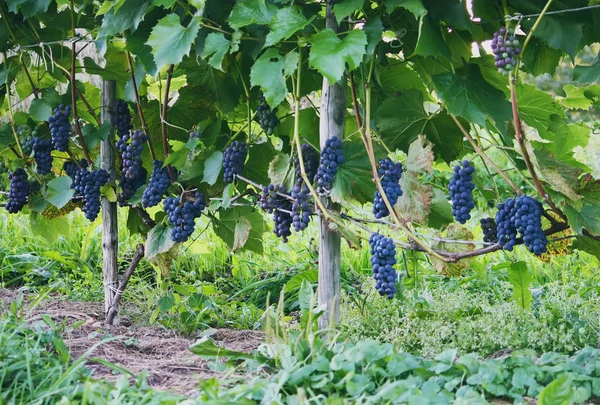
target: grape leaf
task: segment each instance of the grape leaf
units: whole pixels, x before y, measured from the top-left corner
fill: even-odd
[[[217,235],[228,245],[230,249],[249,250],[261,254],[263,251],[262,236],[266,228],[262,214],[251,207],[234,207],[229,209],[219,211],[219,222],[213,222],[213,226]],[[243,225],[238,225],[241,221],[245,221]],[[244,236],[245,232],[249,235]],[[249,230],[245,229],[250,226]],[[238,242],[236,245],[236,237]],[[241,244],[242,240],[245,243]]]
[[[503,92],[493,87],[482,78],[479,66],[471,64],[466,64],[460,76],[452,73],[445,73],[433,76],[432,79],[439,97],[444,101],[449,113],[460,116],[487,129],[487,119],[493,118],[495,125],[499,131],[504,132],[506,126],[505,122],[511,120],[512,113],[510,104],[506,100]]]
[[[335,16],[338,23],[340,23],[342,19],[348,16],[356,10],[361,10],[363,6],[365,0],[342,0],[337,2],[336,2],[333,8],[333,12]]]
[[[509,281],[513,288],[513,297],[518,306],[526,310],[530,309],[532,298],[532,294],[529,288],[532,278],[526,263],[522,261],[511,263],[509,270]]]
[[[561,99],[560,102],[562,105],[569,109],[589,110],[593,106],[592,100],[585,96],[585,88],[579,87],[572,84],[568,84],[563,87],[567,97]]]
[[[585,236],[580,236],[574,239],[576,240],[572,243],[572,248],[580,250],[595,256],[600,259],[600,241],[597,241],[592,238]]]
[[[98,35],[98,37],[106,37],[122,33],[128,30],[135,31],[144,17],[152,2],[145,0],[127,0],[122,6],[116,10],[113,8],[104,15]]]
[[[45,198],[49,202],[55,206],[60,209],[66,205],[72,198],[75,190],[71,189],[72,179],[67,176],[61,176],[53,179],[47,183],[47,188]]]
[[[61,217],[50,219],[42,215],[37,215],[31,214],[29,220],[29,224],[34,235],[41,236],[49,243],[54,243],[60,235],[69,235],[71,228],[67,217]]]
[[[425,57],[430,56],[437,57],[441,55],[447,58],[451,56],[450,50],[437,23],[432,22],[430,17],[427,15],[422,15],[419,20],[419,33],[414,55],[420,55]]]
[[[433,189],[433,197],[431,201],[431,206],[428,218],[427,226],[435,229],[439,229],[453,222],[454,220],[452,213],[452,208],[448,201],[447,194],[441,190],[436,188],[437,189]]]
[[[600,77],[600,59],[588,66],[584,65],[578,65],[574,67],[573,74],[573,80],[583,83],[594,83],[598,81]]]
[[[570,165],[558,161],[550,152],[541,150],[534,150],[535,161],[534,163],[537,167],[538,171],[542,176],[544,180],[552,186],[552,190],[557,191],[568,197],[570,199],[575,201],[582,198],[573,188],[577,183],[579,177],[582,173],[581,169],[576,168]]]
[[[591,170],[591,174],[595,179],[600,180],[600,134],[590,130],[588,127],[583,129],[589,134],[589,140],[586,147],[578,146],[573,150],[573,157],[578,161],[588,166]]]
[[[431,257],[431,261],[437,272],[449,276],[460,276],[463,270],[471,267],[472,259],[470,258],[464,259],[454,263],[445,262],[435,257]],[[473,240],[473,234],[469,230],[457,223],[451,223],[445,231],[445,238],[455,240]],[[431,247],[455,253],[468,252],[475,249],[475,245],[471,244],[459,244],[446,242],[439,240]]]
[[[276,44],[282,40],[286,40],[296,32],[303,29],[309,22],[302,13],[299,8],[293,6],[280,9],[276,13],[269,25],[271,30],[267,35],[265,43],[265,47]]]
[[[248,159],[244,166],[242,174],[243,176],[260,184],[268,184],[269,182],[268,171],[269,165],[275,155],[275,150],[269,141],[267,143],[251,145],[248,151]]]
[[[180,17],[173,13],[161,19],[153,29],[146,44],[152,47],[155,62],[159,70],[164,66],[181,62],[184,56],[189,54],[192,45],[198,33],[200,27],[198,18],[192,18],[188,26],[184,28],[180,23]]]
[[[264,0],[237,0],[228,20],[230,26],[236,30],[243,27],[253,24],[266,25],[271,21],[276,12],[276,8],[270,4],[266,4]]]
[[[332,83],[341,79],[345,69],[345,63],[348,63],[349,71],[354,70],[360,63],[365,52],[365,47],[367,43],[366,34],[360,30],[353,30],[341,41],[332,29],[325,29],[314,35],[309,39],[312,44],[309,57],[309,65],[317,70]]]
[[[202,58],[209,58],[208,63],[213,67],[222,71],[222,61],[225,55],[229,50],[231,42],[227,39],[225,37],[223,33],[210,33],[206,38]]]
[[[167,252],[174,246],[175,242],[172,241],[170,236],[171,232],[171,227],[168,227],[161,223],[159,223],[153,227],[148,234],[148,235],[145,247],[145,257],[148,259],[152,259],[158,255]]]
[[[367,202],[372,201],[375,190],[375,185],[372,179],[372,170],[369,158],[365,152],[363,143],[358,141],[344,141],[342,152],[345,158],[344,162],[339,166],[334,181],[330,196],[334,202],[338,202],[347,201],[353,199],[362,204]]]
[[[202,181],[207,183],[210,185],[214,185],[216,182],[221,171],[222,166],[223,154],[221,151],[216,151],[205,161],[204,170],[204,176]]]
[[[560,161],[569,165],[582,168],[584,170],[589,171],[591,161],[587,163],[587,167],[583,161],[579,161],[575,159],[574,154],[575,149],[579,150],[588,144],[590,137],[590,128],[584,125],[574,124],[568,125],[559,117],[555,115],[551,117],[549,129],[552,136],[551,141],[547,146]],[[591,153],[594,152],[592,147]]]
[[[534,37],[529,44],[526,52],[522,56],[522,61],[525,66],[535,77],[546,73],[553,75],[563,53],[559,50],[548,46],[539,39]]]
[[[252,67],[250,77],[252,86],[259,86],[264,94],[268,104],[272,107],[279,105],[284,99],[287,92],[287,87],[283,73],[284,59],[275,48],[270,48],[258,58]]]
[[[595,235],[600,235],[600,197],[597,193],[587,192],[581,192],[583,199],[567,206],[564,211],[568,218],[570,224],[576,233],[581,233],[584,228]]]
[[[403,218],[404,219],[415,222],[422,222],[428,217],[433,196],[432,186],[421,181],[420,176],[423,173],[431,173],[434,157],[432,149],[433,145],[427,141],[425,137],[422,135],[415,140],[410,145],[407,156],[403,163],[404,171],[400,183],[403,194],[398,200],[396,207]]]
[[[435,152],[440,155],[448,162],[455,159],[463,146],[463,135],[452,119],[444,112],[428,115],[423,106],[423,94],[416,90],[408,90],[396,97],[387,97],[375,113],[375,124],[384,142],[393,149],[400,149],[407,151],[411,143],[421,134],[425,134],[430,141],[434,143]]]
[[[284,180],[290,164],[290,155],[282,153],[278,153],[273,160],[269,164],[268,174],[271,184],[282,184]]]
[[[527,85],[520,85],[516,87],[516,94],[518,107],[521,119],[531,126],[537,129],[541,136],[545,139],[548,135],[548,128],[553,114],[559,115],[560,117],[564,117],[564,112],[557,107],[552,96],[547,93],[536,89],[535,86],[526,84]]]
[[[533,36],[541,39],[553,48],[558,49],[569,55],[573,61],[579,44],[583,36],[583,22],[577,22],[569,19],[551,16],[544,16],[538,27],[533,34]],[[525,26],[534,24],[531,19],[528,23],[524,22]]]
[[[366,53],[367,57],[371,57],[376,47],[382,39],[382,36],[384,27],[380,18],[376,16],[372,16],[374,17],[370,17],[364,27],[364,32],[366,33],[368,45],[367,46]]]
[[[299,54],[295,51],[291,51],[285,56],[283,64],[283,71],[285,76],[289,76],[293,74],[296,70],[298,66],[299,58]]]
[[[377,80],[383,91],[390,93],[398,92],[402,90],[412,89],[416,89],[423,92],[427,92],[425,86],[419,75],[404,62],[395,62],[382,66],[377,64],[375,72]]]
[[[397,8],[401,7],[411,12],[417,18],[422,16],[426,14],[427,10],[423,4],[421,0],[384,0],[385,7],[386,7],[389,13],[393,12]]]
[[[8,10],[16,14],[20,11],[23,16],[25,20],[38,14],[47,12],[51,1],[49,0],[7,0]]]

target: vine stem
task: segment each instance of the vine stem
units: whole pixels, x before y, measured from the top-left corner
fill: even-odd
[[[373,175],[373,180],[382,198],[396,225],[412,240],[424,251],[437,258],[443,261],[447,261],[447,259],[436,252],[428,245],[417,237],[408,227],[403,221],[400,216],[390,202],[381,184],[377,170],[377,165],[375,159],[373,146],[371,136],[370,122],[371,104],[371,82],[374,66],[375,58],[373,58],[370,65],[366,83],[365,84],[365,122],[361,136],[370,161]]]
[[[529,32],[521,48],[521,55],[523,54],[534,33],[539,26],[542,20],[542,19],[548,10],[553,1],[554,0],[548,0],[546,4]]]
[[[301,174],[302,179],[307,186],[317,205],[324,216],[328,221],[336,222],[329,214],[307,175],[304,165],[299,133],[300,109],[301,74],[302,64],[302,48],[299,48],[298,69],[296,80],[294,95],[294,139],[296,146]]]
[[[359,110],[356,92],[354,79],[353,74],[351,71],[349,74],[349,79],[350,83],[351,93],[353,104],[354,113],[356,118],[358,129],[359,130],[361,130],[363,125],[362,124],[362,119]]]
[[[165,86],[165,91],[163,101],[162,111],[161,118],[161,124],[162,140],[163,150],[165,158],[167,158],[169,154],[168,142],[167,133],[167,125],[166,125],[168,110],[168,106],[170,87],[174,66],[172,63],[167,70],[167,74]]]
[[[9,117],[9,121],[12,131],[15,142],[19,153],[18,154],[20,158],[25,159],[25,155],[22,148],[16,131],[14,119],[14,114],[10,98],[11,98],[10,85],[6,85],[7,96],[8,100]],[[3,55],[6,61],[6,54]]]
[[[521,191],[518,187],[497,165],[477,144],[460,122],[454,114],[449,114],[454,121],[460,130],[467,139],[474,149],[476,153],[480,156],[499,174],[514,191],[517,194],[521,194]]]
[[[514,78],[511,73],[509,80],[510,88],[511,104],[515,129],[515,134],[528,170],[534,182],[536,188],[539,193],[558,216],[565,221],[567,220],[565,215],[554,203],[551,198],[547,193],[544,188],[534,168],[526,145],[527,141],[524,136],[521,125],[517,102],[515,83]]]
[[[150,154],[153,160],[156,160],[156,155],[150,137],[149,131],[142,108],[139,95],[135,77],[135,72],[133,66],[132,57],[130,52],[127,52],[127,60],[131,78],[134,95],[138,112],[143,131],[148,137],[147,143],[149,148]]]

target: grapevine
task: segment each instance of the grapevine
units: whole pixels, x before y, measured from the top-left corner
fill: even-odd
[[[18,127],[17,132],[19,140],[19,143],[24,154],[27,155],[32,155],[32,148],[31,143],[37,135],[37,129],[31,130],[27,125],[23,125]]]
[[[223,171],[224,169],[223,178],[225,183],[230,183],[234,181],[235,176],[241,174],[247,155],[247,146],[245,142],[235,141],[223,152]]]
[[[393,240],[378,233],[373,233],[369,240],[371,257],[370,261],[372,269],[373,276],[376,282],[376,287],[380,295],[392,299],[396,291],[395,282],[397,278],[397,274],[394,266],[396,263],[395,254],[396,252]]]
[[[9,174],[10,186],[8,196],[8,201],[6,205],[6,210],[10,213],[18,213],[27,203],[30,192],[30,189],[26,172],[23,168],[20,168]]]
[[[263,187],[263,192],[261,196],[261,208],[265,211],[273,214],[274,228],[274,232],[276,236],[281,238],[286,244],[291,233],[290,228],[293,222],[292,213],[290,212],[292,209],[292,203],[288,198],[284,197],[287,193],[285,185],[277,186],[271,184],[271,185]]]
[[[142,160],[141,155],[143,151],[144,143],[148,140],[148,136],[140,130],[136,130],[132,133],[128,132],[119,138],[116,143],[117,148],[121,153],[122,163],[122,168],[123,176],[130,179],[137,179],[142,166]]]
[[[313,212],[309,200],[310,192],[307,186],[300,181],[299,180],[292,190],[291,196],[295,200],[292,205],[292,223],[295,231],[298,232],[305,229],[308,225]]]
[[[399,182],[402,175],[402,167],[401,163],[394,163],[388,158],[379,161],[379,167],[378,174],[383,189],[391,206],[395,205],[399,197],[403,195]],[[378,189],[376,191],[374,197],[373,208],[373,212],[378,219],[388,216],[390,213]]]
[[[168,167],[163,167],[164,163],[159,160],[154,160],[153,165],[153,169],[150,177],[148,186],[144,191],[142,198],[142,206],[146,208],[155,206],[159,204],[171,183]]]
[[[202,211],[205,209],[205,198],[202,193],[196,192],[194,201],[183,201],[183,197],[167,197],[163,202],[164,209],[167,214],[169,223],[173,226],[171,233],[171,239],[176,242],[185,242],[193,232],[195,227],[195,219],[201,216]]]
[[[60,106],[54,109],[54,113],[48,120],[53,143],[56,150],[63,152],[67,151],[70,137],[72,132],[71,126],[69,121],[69,117],[71,113],[71,106],[65,106],[61,104]]]
[[[124,176],[120,179],[119,184],[121,192],[118,196],[118,201],[120,206],[125,206],[128,204],[128,200],[132,198],[136,191],[146,183],[147,171],[144,167],[140,167],[138,171],[137,177],[132,179]]]
[[[319,167],[317,171],[316,178],[320,191],[326,191],[331,190],[336,173],[340,164],[344,162],[344,157],[342,154],[342,141],[337,138],[339,137],[334,137],[327,139],[325,146],[321,153]]]
[[[468,160],[463,160],[461,165],[456,165],[454,168],[454,173],[448,187],[452,203],[452,213],[454,217],[459,223],[464,224],[467,220],[471,218],[470,211],[475,207],[472,194],[474,187],[472,176],[474,168]]]
[[[532,253],[539,255],[546,252],[547,239],[542,229],[541,220],[542,209],[541,204],[531,197],[525,195],[521,195],[513,199],[508,199],[503,203],[499,204],[496,218],[498,242],[505,250],[511,251],[516,243],[517,233],[520,233],[523,238],[523,242]]]
[[[484,236],[483,240],[487,243],[494,243],[498,241],[497,234],[497,228],[495,218],[491,218],[481,218],[480,223]]]

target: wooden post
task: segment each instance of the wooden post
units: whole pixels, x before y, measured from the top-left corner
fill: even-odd
[[[106,197],[102,196],[101,200],[102,214],[102,239],[103,261],[104,287],[104,306],[106,315],[111,307],[115,297],[118,284],[118,235],[117,206],[116,202],[110,202]],[[100,167],[108,172],[110,176],[109,184],[114,184],[115,178],[115,160],[113,107],[115,102],[116,82],[111,80],[103,80],[102,85],[101,119],[102,123],[109,122],[111,126],[107,140],[101,142],[100,151]],[[118,324],[119,320],[118,316],[113,318],[113,324]]]
[[[325,305],[326,309],[325,313],[319,320],[319,329],[333,327],[340,319],[340,272],[341,250],[341,238],[339,233],[330,229],[327,221],[323,216],[319,216],[320,228],[318,287],[318,300],[320,306]],[[344,121],[346,113],[345,76],[339,83],[330,83],[324,76],[322,87],[320,114],[320,148],[324,148],[327,139],[337,136],[340,140],[343,139]],[[327,0],[326,21],[326,27],[332,29],[337,32],[338,28],[333,11],[334,0]],[[323,197],[323,202],[325,206],[331,205],[331,201]]]

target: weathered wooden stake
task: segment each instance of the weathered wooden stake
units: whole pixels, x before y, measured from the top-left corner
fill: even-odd
[[[326,305],[326,312],[319,320],[319,329],[333,327],[340,319],[340,274],[341,238],[339,233],[330,229],[327,221],[323,216],[319,216],[320,228],[319,262],[318,285],[318,298],[320,306]],[[323,80],[320,113],[320,148],[324,148],[326,140],[336,136],[343,140],[344,119],[346,114],[345,77],[338,83],[330,83],[324,76]],[[332,29],[337,32],[338,27],[333,11],[334,0],[327,0],[326,27]],[[331,205],[331,201],[323,199],[324,206]]]
[[[107,197],[102,196],[101,200],[102,214],[102,239],[103,261],[104,287],[104,301],[105,315],[107,314],[113,303],[118,285],[118,235],[117,206],[116,202],[110,202]],[[107,140],[101,142],[100,151],[100,167],[108,172],[110,176],[110,184],[114,184],[115,178],[115,161],[113,107],[115,101],[116,85],[115,81],[105,80],[102,82],[101,123],[109,122],[111,126]],[[111,324],[118,324],[119,320],[118,316],[112,318]]]

